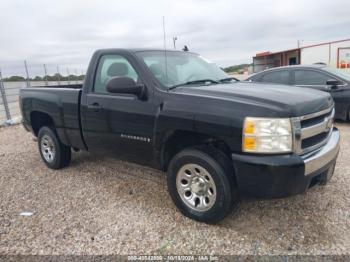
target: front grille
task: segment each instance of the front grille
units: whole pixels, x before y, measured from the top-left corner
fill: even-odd
[[[302,140],[301,145],[302,150],[304,150],[308,148],[318,144],[325,140],[327,138],[328,134],[327,132],[323,132],[319,134]]]
[[[333,128],[334,108],[332,107],[325,110],[311,114],[300,117],[292,118],[294,134],[294,151],[299,154],[305,154],[320,147],[325,144],[328,140]]]
[[[330,113],[329,111],[328,113],[320,115],[321,116],[317,116],[313,118],[303,120],[302,122],[301,120],[301,128],[305,128],[316,125],[323,122],[325,117],[329,115]]]

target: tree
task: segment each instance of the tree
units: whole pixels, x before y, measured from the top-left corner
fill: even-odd
[[[36,76],[30,79],[30,81],[45,81],[47,78],[47,81],[51,81],[55,82],[60,81],[68,81],[68,79],[71,81],[80,81],[84,80],[85,76],[86,75],[74,75],[64,76],[60,74],[56,73],[56,74],[49,76],[51,75],[43,76]],[[2,79],[6,82],[22,82],[26,81],[26,78],[21,76],[12,76]]]
[[[37,76],[32,80],[35,81],[41,81],[44,79],[39,76]]]
[[[11,76],[9,77],[4,79],[4,81],[9,82],[14,82],[25,81],[25,78],[21,76]]]
[[[225,72],[230,73],[234,72],[238,72],[242,70],[243,70],[251,65],[252,64],[241,64],[237,65],[231,66],[224,68],[224,70]]]

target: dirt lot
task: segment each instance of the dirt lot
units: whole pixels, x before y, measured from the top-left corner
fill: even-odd
[[[184,217],[176,209],[168,195],[164,174],[152,169],[111,159],[101,159],[87,153],[75,153],[70,167],[60,171],[48,170],[40,159],[36,144],[31,135],[20,126],[0,128],[0,254],[193,254],[350,254],[350,124],[338,124],[342,135],[342,146],[333,181],[325,187],[313,187],[306,194],[279,200],[243,200],[237,212],[231,215],[218,225],[209,225],[198,223]],[[32,216],[19,216],[22,211],[34,212]]]

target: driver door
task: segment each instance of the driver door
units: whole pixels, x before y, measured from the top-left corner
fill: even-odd
[[[100,60],[96,73],[92,90],[86,96],[86,105],[82,110],[82,121],[84,138],[89,150],[95,152],[109,152],[131,161],[136,159],[141,163],[146,164],[152,160],[152,148],[153,130],[156,112],[157,107],[154,104],[151,96],[152,92],[148,89],[148,99],[144,100],[140,100],[137,96],[129,94],[110,94],[106,89],[106,84],[110,78],[119,76],[131,78],[139,84],[143,83],[134,67],[127,58],[121,55],[114,53],[110,55],[103,55]]]

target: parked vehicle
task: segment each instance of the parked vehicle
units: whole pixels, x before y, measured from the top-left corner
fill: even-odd
[[[83,85],[75,85],[56,87],[25,88],[20,90],[20,102],[25,128],[38,137],[38,146],[42,159],[49,168],[58,169],[69,165],[71,157],[71,148],[113,154],[117,157],[123,157],[167,171],[167,181],[169,192],[176,205],[183,214],[199,221],[214,223],[222,219],[238,204],[240,194],[258,197],[282,197],[301,193],[317,183],[325,184],[332,176],[339,149],[339,132],[333,125],[334,105],[330,95],[316,90],[235,81],[213,64],[207,62],[198,55],[190,52],[135,49],[131,50],[117,49],[108,49],[95,52],[90,63]]]
[[[316,64],[309,66],[301,66],[303,65],[281,67],[269,69],[256,74],[247,79],[249,81],[282,84],[315,89],[328,92],[332,95],[335,103],[335,118],[341,120],[346,121],[350,121],[350,73],[344,70],[330,67],[323,64]]]

